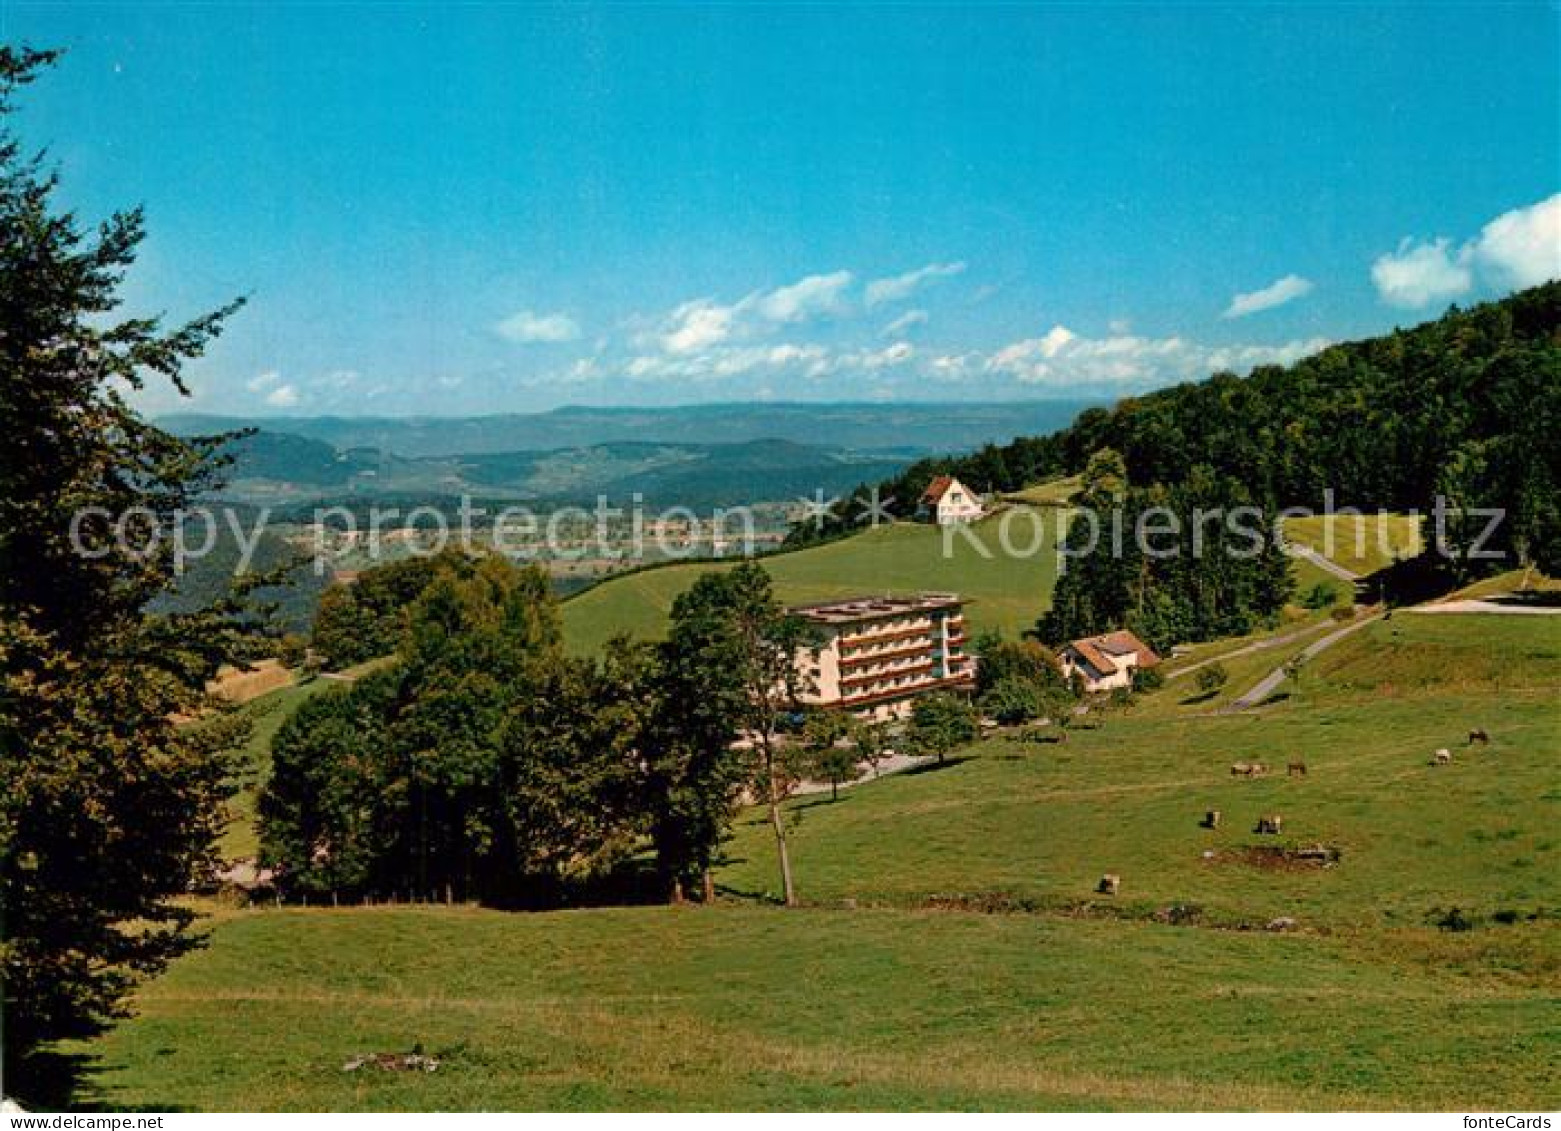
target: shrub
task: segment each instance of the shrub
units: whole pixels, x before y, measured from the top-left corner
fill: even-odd
[[[1338,603],[1339,597],[1338,591],[1332,583],[1325,581],[1319,581],[1301,596],[1301,604],[1306,608],[1312,610],[1319,610],[1330,607]]]
[[[1223,687],[1228,681],[1228,673],[1222,663],[1216,662],[1198,671],[1196,678],[1196,683],[1199,690],[1206,694],[1213,694]]]
[[[1133,692],[1142,693],[1158,690],[1164,686],[1164,678],[1157,668],[1133,668],[1132,681]]]
[[[1040,717],[1046,713],[1042,696],[1034,684],[1024,679],[1010,676],[999,681],[982,695],[979,702],[982,712],[1005,725],[1017,725]]]

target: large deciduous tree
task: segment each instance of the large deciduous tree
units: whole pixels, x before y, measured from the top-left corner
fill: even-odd
[[[669,636],[661,649],[658,717],[652,733],[648,796],[653,815],[653,833],[665,881],[677,900],[694,878],[702,878],[709,895],[709,870],[743,788],[767,806],[775,836],[785,902],[793,906],[796,895],[780,806],[797,782],[796,751],[781,741],[778,729],[781,713],[795,711],[805,689],[796,654],[809,643],[805,623],[787,614],[775,596],[768,572],[752,561],[729,571],[705,573],[674,602]]]
[[[26,154],[10,127],[14,95],[54,58],[47,52],[0,46],[0,436],[0,737],[0,944],[7,1088],[28,1089],[31,1054],[53,1039],[91,1035],[114,1016],[127,987],[191,945],[190,912],[170,901],[210,859],[229,777],[221,753],[234,736],[226,725],[179,728],[173,719],[202,708],[204,683],[220,663],[242,657],[245,637],[229,601],[201,613],[153,616],[148,605],[170,590],[175,572],[168,535],[180,511],[219,474],[218,441],[191,442],[164,433],[135,414],[125,396],[148,380],[168,380],[182,391],[181,366],[204,350],[232,306],[170,331],[153,319],[122,316],[118,288],[143,236],[142,214],[132,209],[90,228],[55,203],[56,177],[41,157]],[[116,518],[139,515],[128,527],[139,547],[115,541]]]

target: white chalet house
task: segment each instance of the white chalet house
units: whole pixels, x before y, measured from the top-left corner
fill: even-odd
[[[1097,636],[1072,641],[1061,650],[1059,655],[1064,675],[1071,680],[1077,674],[1086,692],[1097,693],[1131,686],[1134,669],[1152,667],[1160,663],[1160,657],[1130,631],[1122,630]]]
[[[983,515],[984,509],[980,495],[972,491],[954,477],[945,475],[934,479],[920,498],[921,513],[929,517],[938,525],[975,521]]]

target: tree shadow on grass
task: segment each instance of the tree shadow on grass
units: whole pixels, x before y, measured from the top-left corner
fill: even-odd
[[[851,791],[843,786],[841,792],[837,798],[826,792],[804,795],[788,807],[790,812],[795,813],[822,806],[828,807],[849,802],[851,798]]]
[[[109,1101],[102,1084],[103,1076],[121,1069],[104,1067],[99,1057],[90,1053],[44,1050],[25,1058],[15,1070],[7,1073],[6,1094],[28,1111],[43,1112],[188,1112],[196,1109],[172,1103],[156,1103],[133,1105]]]
[[[901,777],[908,777],[930,773],[955,767],[973,759],[973,755],[963,755],[945,758],[942,762],[936,761],[908,768],[890,776]]]

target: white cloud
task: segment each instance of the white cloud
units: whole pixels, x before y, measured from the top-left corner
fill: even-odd
[[[1405,238],[1395,252],[1381,256],[1372,265],[1371,274],[1380,296],[1388,304],[1399,307],[1416,308],[1450,300],[1467,292],[1473,286],[1473,276],[1464,253],[1452,250],[1449,239],[1443,238],[1426,243]]]
[[[688,354],[705,350],[732,339],[752,338],[771,331],[775,326],[801,323],[815,318],[837,315],[846,311],[846,293],[855,279],[851,272],[843,270],[825,274],[813,275],[774,290],[753,292],[733,304],[722,304],[708,297],[688,301],[675,308],[661,323],[659,331],[638,337],[639,345],[657,345],[667,353]]]
[[[915,349],[909,342],[900,341],[876,351],[863,351],[841,355],[837,363],[837,368],[848,369],[853,368],[874,371],[901,366],[911,361],[915,355]]]
[[[638,380],[656,379],[698,381],[727,379],[758,371],[787,372],[808,377],[821,375],[830,366],[830,354],[824,347],[812,344],[781,343],[773,345],[721,346],[702,350],[638,355],[627,362],[626,371],[631,378]]]
[[[1509,211],[1486,225],[1470,250],[1470,256],[1481,272],[1503,289],[1518,289],[1533,286],[1561,277],[1561,192],[1529,207]]]
[[[1497,290],[1522,289],[1561,277],[1561,193],[1547,199],[1503,214],[1485,225],[1478,236],[1456,248],[1446,236],[1429,241],[1403,240],[1396,251],[1379,257],[1372,266],[1372,277],[1382,299],[1391,305],[1413,309],[1455,299],[1471,291],[1478,282]]]
[[[670,317],[670,327],[661,339],[662,346],[667,352],[683,354],[705,349],[725,340],[732,332],[736,308],[718,305],[706,298],[685,303],[675,309]]]
[[[894,337],[902,334],[916,326],[925,324],[928,320],[928,312],[921,309],[913,309],[907,311],[884,326],[880,332],[881,337]]]
[[[494,331],[501,337],[514,343],[554,343],[570,341],[579,337],[580,329],[575,320],[563,313],[540,314],[529,310],[521,310],[495,324]]]
[[[280,408],[288,408],[297,406],[300,402],[300,395],[297,387],[291,384],[281,384],[272,389],[264,398],[265,404],[271,407]]]
[[[749,299],[760,316],[775,323],[795,323],[815,316],[838,314],[843,308],[844,291],[852,284],[853,276],[849,271],[842,270],[827,274],[809,276],[795,283]]]
[[[987,372],[1008,376],[1023,384],[1061,386],[1103,385],[1130,388],[1146,388],[1170,382],[1199,379],[1221,369],[1244,371],[1262,364],[1287,364],[1322,349],[1330,343],[1323,339],[1295,341],[1276,346],[1244,345],[1217,347],[1205,345],[1181,337],[1151,338],[1126,334],[1089,339],[1058,324],[1042,337],[1018,341],[993,353],[985,362]]]
[[[277,384],[281,379],[280,371],[270,370],[257,375],[246,382],[246,389],[252,393],[259,393]]]
[[[1314,284],[1309,280],[1294,274],[1289,274],[1256,291],[1236,294],[1222,316],[1227,319],[1239,318],[1283,305],[1306,295],[1314,289]]]
[[[900,301],[910,296],[924,284],[940,278],[958,275],[966,269],[964,261],[930,265],[899,275],[875,280],[867,284],[865,291],[865,302],[871,307],[890,302]]]

